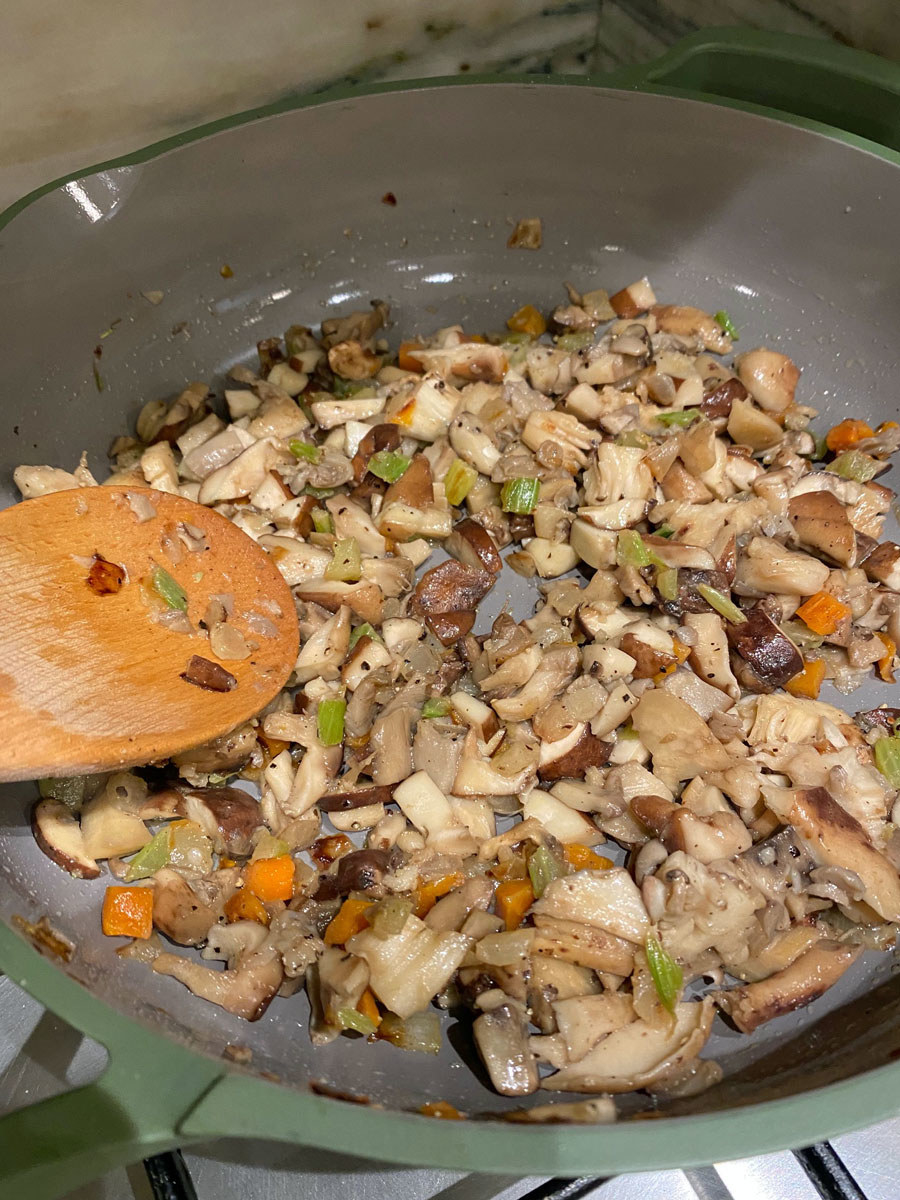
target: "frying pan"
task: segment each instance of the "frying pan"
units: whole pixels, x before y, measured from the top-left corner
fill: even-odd
[[[782,347],[804,366],[801,399],[822,410],[821,428],[850,413],[880,420],[897,416],[900,176],[900,69],[843,48],[796,39],[725,34],[693,39],[644,72],[628,72],[610,87],[544,78],[410,84],[286,103],[225,121],[41,190],[5,214],[0,265],[0,326],[5,332],[0,448],[3,500],[12,500],[11,468],[21,461],[73,464],[83,447],[100,467],[112,432],[124,430],[143,402],[199,378],[221,387],[224,370],[249,357],[258,338],[384,297],[404,335],[460,320],[470,329],[493,328],[525,301],[547,308],[562,299],[561,282],[618,288],[647,272],[661,299],[730,310],[746,344]],[[494,1119],[513,1104],[486,1088],[462,1024],[450,1018],[438,1059],[345,1039],[315,1051],[308,1042],[303,996],[276,1002],[257,1025],[245,1024],[135,963],[120,961],[99,931],[100,882],[78,882],[60,873],[33,844],[27,821],[32,787],[3,789],[0,817],[0,963],[12,979],[110,1051],[106,1073],[85,1087],[13,1113],[0,1122],[0,1193],[41,1198],[56,1194],[118,1164],[200,1139],[240,1135],[316,1144],[392,1161],[508,1173],[580,1174],[682,1166],[802,1144],[893,1114],[900,1082],[900,987],[886,955],[865,963],[807,1011],[774,1021],[749,1039],[721,1029],[709,1049],[726,1070],[722,1084],[698,1097],[668,1103],[660,1120],[628,1120],[601,1128],[516,1126]],[[20,925],[44,915],[77,945],[68,964],[37,954]],[[539,252],[506,249],[513,221],[540,215],[545,241]],[[471,1116],[460,1122],[428,1120],[415,1112],[428,1099],[448,1101]],[[853,711],[885,700],[879,687],[842,701]],[[228,1062],[226,1046],[250,1046],[253,1062],[242,1069]],[[795,117],[759,107],[767,99]],[[163,290],[158,306],[141,294]],[[333,1092],[369,1099],[348,1104]]]

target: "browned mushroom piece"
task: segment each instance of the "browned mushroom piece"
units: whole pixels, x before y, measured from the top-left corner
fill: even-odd
[[[387,489],[384,502],[385,507],[394,503],[403,503],[415,508],[432,507],[434,502],[433,478],[429,460],[422,454],[418,454],[413,457],[407,470],[393,483]]]
[[[854,566],[858,555],[856,531],[851,524],[845,508],[833,493],[824,489],[802,493],[789,501],[788,512],[797,540],[804,549],[810,550],[844,567]]]
[[[760,602],[744,612],[746,619],[741,624],[726,623],[726,631],[729,643],[734,650],[751,668],[758,679],[766,686],[772,688],[780,687],[803,670],[803,660],[797,648],[768,615]]]
[[[736,377],[716,383],[704,392],[703,401],[699,407],[700,413],[710,419],[727,418],[730,414],[734,400],[745,400],[749,398],[749,394],[745,386]]]
[[[234,689],[238,685],[235,677],[219,664],[198,655],[192,655],[185,670],[180,677],[187,682],[203,689],[218,692],[226,692]]]
[[[504,1004],[477,1017],[472,1028],[476,1046],[494,1087],[500,1094],[513,1096],[530,1094],[537,1090],[540,1080],[536,1061],[529,1047],[528,1024],[524,1011],[520,1005]]]
[[[162,953],[152,962],[153,972],[175,978],[197,996],[207,1000],[248,1021],[256,1021],[262,1016],[284,980],[284,971],[281,957],[273,947],[264,946],[245,955],[235,967],[222,971],[209,968],[188,958],[169,953]]]
[[[691,474],[680,462],[674,461],[660,482],[661,489],[666,500],[682,500],[698,504],[707,503],[713,499],[713,494],[701,479]]]
[[[397,426],[389,423],[374,425],[359,443],[356,453],[352,460],[355,481],[360,482],[366,474],[367,463],[373,454],[386,450],[391,451],[396,450],[400,443],[400,432]]]
[[[717,570],[680,569],[678,573],[678,583],[676,600],[661,603],[662,610],[672,616],[680,617],[685,614],[708,613],[713,611],[707,600],[697,591],[698,585],[702,584],[728,595],[730,589],[728,580],[725,574]]]
[[[637,635],[627,632],[621,638],[620,649],[635,659],[635,665],[631,673],[635,679],[651,678],[677,661],[675,656],[649,645]]]
[[[519,248],[533,250],[539,249],[542,244],[542,223],[540,218],[521,218],[517,223],[507,241],[507,247],[512,248]]]
[[[868,578],[884,585],[894,591],[900,592],[900,546],[893,542],[888,541],[879,545],[866,556],[863,566]]]
[[[244,790],[234,787],[212,787],[192,790],[184,794],[180,811],[189,819],[194,821],[212,838],[217,850],[238,857],[248,855],[252,847],[252,835],[263,823],[259,802]]]
[[[881,728],[893,734],[900,719],[900,708],[884,707],[879,707],[874,709],[855,713],[855,720],[865,734],[876,728]]]
[[[470,632],[474,625],[475,619],[474,611],[455,612],[431,614],[425,616],[425,622],[439,641],[446,646],[453,645]]]
[[[171,868],[162,868],[154,876],[153,925],[177,944],[195,946],[205,942],[210,929],[216,922],[221,914],[221,905],[209,904],[194,890],[183,876]]]
[[[345,895],[352,891],[363,891],[380,894],[382,880],[388,869],[391,852],[379,849],[364,849],[346,854],[339,859],[335,875],[338,894]]]
[[[357,381],[370,378],[377,373],[383,359],[355,340],[348,340],[337,343],[328,350],[328,363],[334,373],[342,378]]]
[[[495,575],[502,570],[502,560],[494,540],[484,526],[470,518],[466,518],[455,526],[453,533],[444,542],[444,547],[448,553],[466,565],[479,569],[484,569]]]
[[[647,311],[656,303],[656,297],[647,277],[643,278],[615,293],[609,297],[609,303],[617,316],[623,318],[634,318]]]
[[[762,980],[713,994],[716,1004],[728,1015],[741,1032],[750,1033],[766,1022],[812,1003],[837,982],[862,953],[862,947],[821,939],[787,967]]]
[[[39,847],[45,855],[75,878],[92,879],[99,877],[100,869],[96,861],[87,853],[79,822],[66,805],[56,799],[44,798],[36,804],[32,813],[32,832]]]
[[[577,743],[566,753],[559,757],[546,762],[538,768],[538,777],[543,782],[554,782],[561,779],[583,779],[588,768],[606,766],[613,748],[613,744],[591,734],[586,728]]]
[[[760,408],[780,414],[793,403],[795,391],[800,377],[800,371],[790,358],[778,352],[763,348],[758,348],[738,356],[735,362],[740,379]]]
[[[410,605],[411,610],[428,618],[445,614],[453,614],[458,617],[467,613],[472,613],[493,585],[494,577],[489,571],[449,559],[424,573],[413,592]],[[473,627],[471,622],[462,632],[466,633]]]
[[[855,872],[865,887],[864,901],[886,921],[900,921],[900,879],[895,868],[870,842],[862,825],[834,799],[825,788],[816,787],[792,790],[771,789],[765,802],[780,820],[793,827],[800,841],[818,866],[837,866]]]
[[[335,789],[325,794],[318,802],[319,808],[324,812],[342,812],[375,804],[386,804],[390,802],[393,792],[393,785],[372,785],[347,790]]]

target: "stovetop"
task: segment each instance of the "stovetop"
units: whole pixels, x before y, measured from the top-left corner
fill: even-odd
[[[899,1118],[793,1154],[788,1152],[720,1163],[704,1168],[572,1181],[545,1177],[512,1178],[440,1170],[396,1168],[327,1151],[251,1140],[220,1140],[156,1158],[110,1174],[71,1193],[67,1200],[484,1200],[862,1200],[896,1200],[900,1193],[900,1122]],[[41,1007],[8,979],[0,975],[0,1113],[86,1083],[101,1073],[106,1052]]]

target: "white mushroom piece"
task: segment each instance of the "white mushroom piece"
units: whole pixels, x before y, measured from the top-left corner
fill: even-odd
[[[283,963],[277,950],[266,942],[266,929],[255,922],[242,920],[221,930],[216,944],[228,958],[227,969],[219,971],[202,965],[188,958],[165,952],[158,955],[151,965],[155,973],[172,977],[182,983],[195,995],[249,1021],[259,1020],[281,986],[284,978]]]

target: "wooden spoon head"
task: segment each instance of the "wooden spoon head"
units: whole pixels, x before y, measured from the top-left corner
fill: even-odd
[[[29,500],[0,512],[0,743],[0,781],[99,772],[163,759],[229,732],[268,704],[285,684],[298,653],[298,622],[290,590],[267,553],[222,515],[180,497],[143,488],[93,487],[60,492]],[[244,636],[247,657],[218,659],[201,624],[213,596],[232,598],[227,624]],[[179,613],[160,594],[160,567],[183,589],[192,633],[166,626]],[[203,681],[228,690],[208,690]]]

